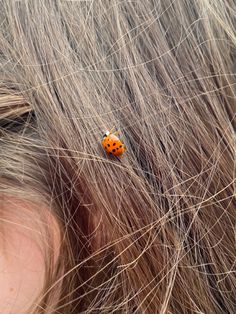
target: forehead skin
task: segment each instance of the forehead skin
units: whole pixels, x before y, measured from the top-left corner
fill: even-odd
[[[0,265],[0,280],[1,284],[0,295],[0,307],[3,312],[1,312],[7,314],[14,313],[26,313],[27,307],[30,306],[40,292],[43,287],[43,280],[45,271],[44,266],[44,261],[42,253],[33,240],[18,230],[14,230],[11,226],[6,229],[7,235],[7,239],[4,239],[5,243],[0,250],[1,254]]]
[[[42,246],[45,245],[45,238],[42,231],[42,226],[40,226],[40,220],[37,214],[38,210],[42,212],[46,208],[34,208],[29,204],[13,198],[7,200],[1,198],[0,215],[0,313],[8,314],[12,313],[23,314],[27,313],[27,309],[31,306],[41,292],[43,288],[45,272],[44,256]],[[53,220],[49,214],[45,221],[48,219],[48,223],[53,225]]]

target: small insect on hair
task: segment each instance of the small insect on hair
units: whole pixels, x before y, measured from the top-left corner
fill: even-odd
[[[106,132],[103,137],[102,144],[107,153],[107,154],[115,156],[120,156],[124,153],[126,149],[123,143],[118,136],[119,132],[106,131]]]

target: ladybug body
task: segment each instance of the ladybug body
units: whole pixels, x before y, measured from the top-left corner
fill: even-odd
[[[125,147],[123,143],[116,134],[118,134],[117,132],[113,133],[109,131],[107,131],[103,137],[102,144],[102,145],[108,154],[115,156],[120,156],[124,153],[125,149]]]

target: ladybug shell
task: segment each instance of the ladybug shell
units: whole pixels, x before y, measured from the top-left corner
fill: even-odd
[[[105,135],[103,141],[102,139],[102,144],[107,153],[114,156],[119,156],[123,154],[125,150],[125,146],[124,145],[119,138],[115,135],[111,133],[112,134]]]

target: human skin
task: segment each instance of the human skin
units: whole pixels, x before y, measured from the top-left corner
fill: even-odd
[[[54,236],[57,232],[57,246],[58,249],[58,232],[55,221],[52,216],[45,208],[33,205],[15,198],[5,199],[1,204],[0,215],[0,313],[3,314],[25,314],[27,310],[36,300],[43,288],[45,272],[45,260],[43,247],[46,239],[43,232],[43,228],[45,221],[54,233]],[[44,223],[42,223],[41,215],[38,214],[44,212]]]

